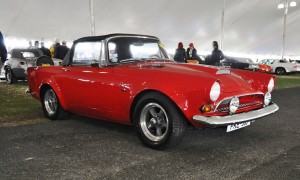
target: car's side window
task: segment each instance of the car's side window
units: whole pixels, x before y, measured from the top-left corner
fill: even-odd
[[[101,42],[80,42],[75,45],[73,58],[72,63],[72,65],[78,66],[83,65],[83,66],[97,64],[99,65],[100,64],[101,56]]]
[[[118,61],[118,56],[116,44],[115,42],[110,42],[109,41],[108,46],[109,60],[113,63],[117,63]]]

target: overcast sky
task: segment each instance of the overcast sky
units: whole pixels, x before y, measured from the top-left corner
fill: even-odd
[[[167,49],[174,49],[179,41],[183,41],[185,45],[193,41],[198,51],[211,51],[211,41],[220,39],[221,19],[221,13],[223,5],[223,0],[129,0],[95,0],[96,35],[100,35],[110,33],[138,33],[158,36],[165,45]],[[0,5],[0,30],[7,36],[41,40],[42,38],[49,39],[58,38],[62,40],[73,40],[90,34],[89,0],[1,0]],[[279,0],[226,0],[225,25],[224,51],[258,54],[273,54],[280,55],[283,24],[283,10],[278,10],[277,7]],[[289,13],[287,25],[287,55],[300,55],[300,1],[296,0],[298,6],[289,9]]]

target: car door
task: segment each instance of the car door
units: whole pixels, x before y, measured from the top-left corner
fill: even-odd
[[[75,113],[90,117],[105,118],[110,115],[113,107],[112,103],[110,100],[109,95],[112,91],[115,84],[111,83],[114,75],[112,67],[101,66],[101,61],[105,61],[105,52],[102,47],[104,47],[104,43],[100,41],[98,42],[79,42],[74,45],[74,52],[72,60],[70,66],[64,66],[60,69],[65,72],[62,78],[60,76],[63,92],[68,99],[67,100],[69,103],[71,111]]]

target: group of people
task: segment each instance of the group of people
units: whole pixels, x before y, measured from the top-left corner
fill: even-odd
[[[33,47],[30,40],[29,44],[29,48],[33,48],[40,49],[43,53],[45,55],[52,58],[63,59],[65,59],[64,58],[69,50],[69,49],[66,44],[66,41],[62,41],[62,44],[59,43],[59,41],[55,41],[55,42],[49,49],[45,47],[44,42],[39,43],[39,41],[35,41],[34,45]]]
[[[190,43],[186,51],[185,49],[182,42],[178,42],[178,47],[175,52],[174,59],[176,62],[181,63],[186,63],[188,59],[189,60],[196,60],[201,61],[200,57],[198,56],[196,48],[195,48],[193,43]],[[204,63],[206,64],[218,66],[220,65],[220,60],[224,59],[224,56],[222,52],[219,48],[218,43],[217,41],[213,41],[212,46],[213,44],[213,50],[211,55],[206,58]]]
[[[59,41],[55,41],[55,43],[49,48],[51,49],[46,48],[44,42],[35,41],[33,46],[31,41],[29,41],[29,48],[32,49],[40,49],[43,53],[44,55],[52,58],[63,59],[66,55],[68,53],[69,49],[67,46],[66,41],[62,41],[62,44],[59,43]],[[0,69],[3,63],[7,60],[7,50],[4,42],[4,38],[2,33],[0,30]]]

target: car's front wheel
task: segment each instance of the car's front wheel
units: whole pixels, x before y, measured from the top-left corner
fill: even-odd
[[[11,69],[12,68],[7,67],[9,68],[6,68],[5,73],[5,79],[7,83],[8,84],[12,84],[17,83],[17,79],[14,75]]]
[[[52,88],[49,88],[45,90],[42,97],[42,104],[44,115],[48,118],[52,120],[64,119],[67,118],[68,114],[62,107],[56,94]]]
[[[140,99],[136,105],[134,113],[134,120],[136,129],[139,137],[143,143],[152,148],[165,148],[176,145],[181,139],[183,135],[186,126],[184,118],[180,111],[176,106],[170,99],[163,95],[156,92],[152,92],[145,95]]]

